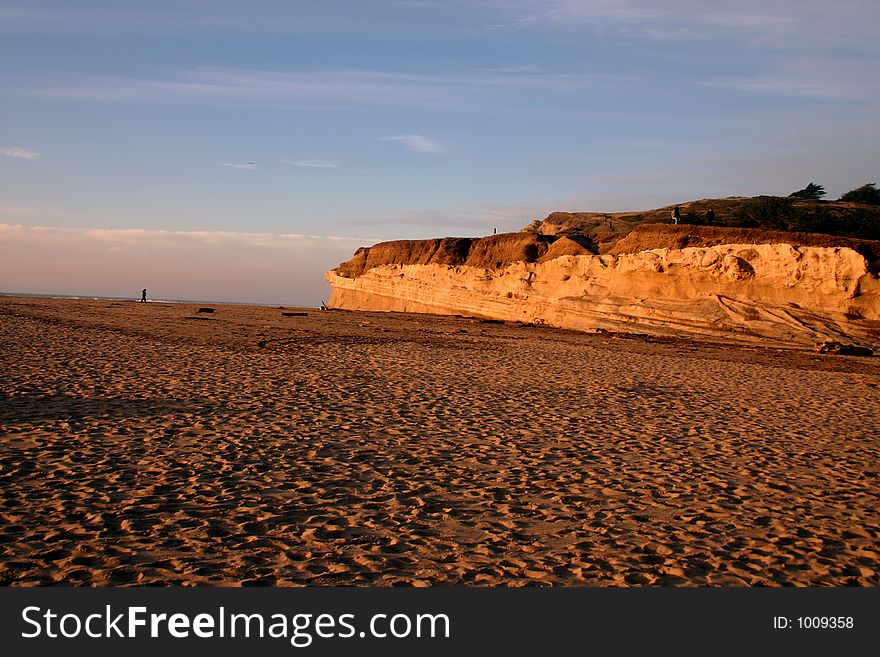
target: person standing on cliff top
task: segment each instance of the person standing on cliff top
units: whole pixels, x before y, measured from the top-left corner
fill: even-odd
[[[142,293],[141,302],[147,303],[147,290],[146,288],[142,290]]]
[[[674,224],[678,224],[680,220],[681,216],[679,207],[677,205],[672,212],[672,216],[673,222]]]

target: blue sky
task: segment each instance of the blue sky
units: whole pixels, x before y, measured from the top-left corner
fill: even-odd
[[[877,178],[880,171],[880,2],[775,1],[511,0],[264,2],[254,1],[0,2],[0,291],[132,295],[146,285],[154,296],[315,305],[328,294],[322,273],[373,241],[514,230],[555,210],[636,210],[702,197],[789,193],[815,180],[834,197]]]

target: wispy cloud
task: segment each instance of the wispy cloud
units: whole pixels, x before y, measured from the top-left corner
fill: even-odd
[[[489,234],[494,227],[503,232],[519,230],[535,218],[543,218],[552,211],[572,207],[582,208],[590,206],[586,200],[577,201],[569,200],[564,202],[559,200],[518,204],[480,203],[458,209],[444,210],[416,210],[393,212],[380,216],[355,219],[344,222],[349,225],[362,226],[415,226],[436,229],[432,236],[445,235],[462,230],[476,236]]]
[[[398,0],[393,3],[397,6],[417,9],[432,8],[443,5],[436,0]]]
[[[0,235],[10,236],[16,234],[36,233],[72,237],[76,236],[85,237],[100,242],[112,242],[122,245],[135,245],[150,241],[189,240],[218,243],[226,241],[255,246],[280,247],[285,243],[298,245],[323,241],[357,243],[378,241],[372,238],[332,235],[324,235],[301,233],[273,233],[255,232],[195,230],[188,231],[144,228],[74,228],[43,226],[29,226],[18,224],[0,223]]]
[[[546,27],[570,27],[606,21],[610,19],[631,21],[656,19],[658,15],[657,9],[638,2],[632,2],[628,0],[483,0],[483,3],[494,7],[510,17],[514,25]]]
[[[534,65],[514,65],[509,66],[501,66],[478,69],[485,72],[494,73],[519,74],[533,74],[540,73],[542,69]]]
[[[255,3],[229,2],[223,0],[137,3],[112,0],[91,0],[72,3],[65,0],[45,0],[35,3],[30,0],[3,0],[7,7],[0,7],[0,32],[49,33],[88,35],[99,34],[178,34],[195,29],[222,33],[275,32],[287,32],[301,27],[296,20],[302,15],[304,9],[285,2],[260,2],[258,12]],[[35,4],[41,4],[41,8],[33,8]]]
[[[726,88],[756,94],[786,96],[841,102],[865,101],[873,103],[880,95],[880,81],[877,77],[873,60],[858,60],[833,56],[800,56],[796,58],[766,64],[766,70],[757,73],[738,76],[721,77],[704,81],[703,84],[719,88]]]
[[[220,166],[236,169],[245,170],[255,170],[257,167],[255,163],[251,162],[245,163],[220,163]]]
[[[517,232],[536,219],[543,219],[553,212],[614,212],[647,210],[685,199],[690,197],[662,187],[645,192],[643,184],[629,184],[623,189],[601,190],[587,196],[576,196],[564,198],[550,198],[520,203],[479,203],[455,209],[443,210],[426,210],[422,209],[394,212],[372,217],[355,218],[342,223],[353,226],[376,227],[394,226],[398,239],[402,230],[413,232],[415,237],[424,238],[454,235],[465,236],[484,236],[490,234],[494,228],[499,232]],[[629,179],[638,180],[643,176],[632,175]],[[670,182],[679,182],[670,176]]]
[[[376,243],[375,239],[330,235],[211,231],[183,231],[146,229],[64,228],[0,223],[0,279],[3,291],[129,296],[147,286],[153,298],[206,299],[299,304],[316,306],[328,296],[324,273],[350,257],[357,247]]]
[[[20,159],[33,160],[37,159],[41,154],[37,151],[22,147],[15,146],[4,148],[0,152],[7,157]]]
[[[380,137],[377,141],[392,142],[399,143],[416,152],[429,153],[439,153],[444,152],[443,147],[436,141],[417,134],[405,134]]]
[[[839,126],[831,125],[798,125],[796,121],[790,121],[784,126],[769,130],[762,128],[752,140],[757,143],[774,144],[790,144],[799,146],[820,144],[825,143],[854,145],[852,144],[872,145],[880,141],[880,121],[857,123]]]
[[[301,72],[289,72],[211,67],[166,72],[165,76],[150,78],[71,76],[34,84],[19,91],[22,95],[65,100],[126,102],[191,103],[256,107],[277,107],[324,110],[368,109],[382,107],[413,109],[484,111],[495,107],[516,105],[516,98],[532,99],[535,91],[567,93],[593,83],[605,83],[608,79],[523,71],[516,75],[498,72],[468,71],[457,74],[421,74],[374,70],[329,69]]]
[[[865,171],[877,171],[878,161],[876,142],[870,141],[870,126],[864,125],[861,138],[844,130],[835,130],[806,137],[800,132],[769,134],[753,142],[780,144],[785,147],[777,149],[737,151],[672,152],[660,159],[655,157],[652,162],[620,162],[618,172],[584,175],[584,187],[607,199],[607,203],[584,206],[605,211],[620,210],[642,210],[704,197],[754,196],[763,194],[785,196],[813,181],[823,184],[830,200],[867,181]]]
[[[640,172],[638,173],[622,173],[618,174],[612,173],[587,176],[589,180],[600,185],[632,187],[647,185],[659,185],[678,180],[677,176],[669,172]]]
[[[0,206],[0,223],[4,220],[13,220],[17,217],[29,217],[45,213],[46,209],[42,207],[24,206]]]
[[[841,0],[833,5],[821,2],[801,2],[794,11],[790,0],[739,0],[729,8],[700,0],[671,0],[661,3],[650,0],[477,0],[483,5],[489,7],[508,20],[501,27],[552,30],[582,30],[587,27],[614,31],[618,36],[655,39],[729,40],[749,44],[762,43],[776,48],[839,45],[849,48],[866,46],[876,51],[876,22],[880,14],[880,7],[875,3],[862,0]]]
[[[283,165],[298,167],[327,169],[338,168],[339,163],[335,161],[322,160],[318,159],[291,160],[283,159],[278,161]]]

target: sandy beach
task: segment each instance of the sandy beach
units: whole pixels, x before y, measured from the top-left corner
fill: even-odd
[[[220,305],[210,314],[182,304],[1,298],[0,308],[0,582],[7,585],[588,585],[879,585],[880,579],[880,358],[822,356],[803,351],[609,333],[588,334],[470,318]]]

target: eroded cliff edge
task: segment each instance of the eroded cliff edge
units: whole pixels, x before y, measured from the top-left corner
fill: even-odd
[[[583,235],[546,235],[537,230],[486,237],[387,242],[359,250],[352,259],[326,274],[331,286],[330,307],[354,310],[391,311],[467,315],[590,331],[599,329],[665,335],[699,335],[738,340],[769,339],[778,343],[809,345],[826,338],[880,347],[880,283],[876,274],[880,260],[880,243],[826,235],[698,226],[650,224],[638,226],[613,243],[600,246]]]

